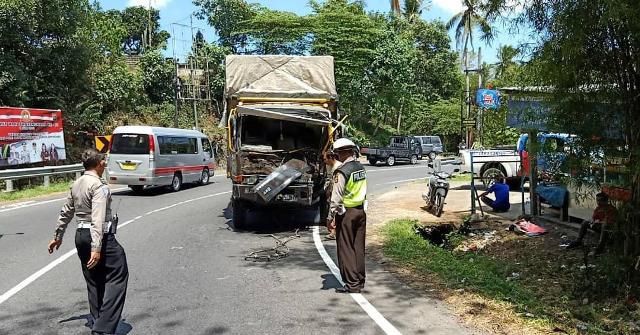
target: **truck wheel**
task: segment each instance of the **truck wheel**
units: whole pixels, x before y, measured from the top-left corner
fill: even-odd
[[[176,173],[177,174],[174,174],[171,185],[169,187],[171,191],[176,192],[180,191],[180,190],[182,186],[182,178],[180,174]]]
[[[377,160],[375,159],[370,159],[368,160],[369,164],[369,165],[374,166],[378,165],[377,164]]]
[[[430,160],[435,160],[437,155],[436,153],[432,151],[432,152],[429,153],[428,156]]]
[[[144,188],[144,186],[142,185],[129,185],[129,187],[133,192],[135,194],[141,194],[143,192]]]
[[[498,180],[505,181],[506,177],[505,173],[499,168],[494,166],[495,167],[490,167],[483,171],[482,174],[482,181],[485,186],[488,187],[496,181]]]
[[[241,200],[232,200],[232,212],[233,216],[232,220],[234,229],[236,230],[244,230],[246,227],[246,212],[247,208]]]
[[[390,155],[386,160],[386,164],[389,166],[394,166],[395,164],[395,157],[392,155]]]
[[[410,163],[413,165],[417,164],[418,160],[418,157],[416,155],[412,155],[410,159]]]

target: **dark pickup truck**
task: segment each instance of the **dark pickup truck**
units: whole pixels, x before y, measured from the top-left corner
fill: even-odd
[[[371,165],[375,165],[379,162],[385,162],[387,166],[392,166],[396,164],[396,162],[404,162],[412,164],[417,164],[418,160],[422,155],[422,149],[419,140],[412,136],[395,136],[390,138],[389,147],[379,148],[362,148],[361,153],[366,156],[370,164]]]

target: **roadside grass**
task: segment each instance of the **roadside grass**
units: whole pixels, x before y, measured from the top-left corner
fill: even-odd
[[[617,330],[619,334],[636,334],[633,323],[638,321],[639,312],[629,312],[620,301],[620,279],[624,275],[614,257],[604,256],[594,261],[591,277],[588,289],[584,285],[584,270],[580,270],[581,259],[556,254],[539,255],[531,244],[517,242],[505,245],[490,253],[455,252],[433,245],[414,232],[414,225],[418,222],[410,219],[398,219],[387,223],[381,230],[383,238],[383,253],[399,264],[419,274],[433,276],[449,290],[463,289],[495,302],[507,304],[523,323],[547,330],[560,329],[574,334],[579,324],[589,334],[608,334]],[[449,240],[454,244],[460,244],[464,238],[458,235]],[[542,239],[524,240],[542,244]],[[582,303],[587,296],[590,301]]]
[[[454,174],[450,179],[451,181],[462,182],[460,181],[469,182],[471,181],[471,174],[469,173],[465,173],[463,174]]]
[[[67,191],[72,183],[70,180],[65,182],[52,182],[49,187],[42,186],[38,186],[27,188],[20,190],[12,192],[4,192],[0,193],[0,203],[20,200],[27,199],[50,194],[63,192]]]

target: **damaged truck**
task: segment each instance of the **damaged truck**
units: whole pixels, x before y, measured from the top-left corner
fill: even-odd
[[[227,176],[232,180],[232,201],[233,224],[238,230],[246,226],[247,213],[252,210],[263,208],[317,209],[321,225],[328,209],[326,190],[329,182],[323,156],[333,141],[335,120],[338,116],[333,56],[277,56],[231,55],[226,58],[225,111],[227,120],[228,140]]]

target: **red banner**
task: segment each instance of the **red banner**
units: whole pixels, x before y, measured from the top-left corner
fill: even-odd
[[[36,163],[54,164],[66,158],[62,118],[62,112],[58,110],[50,110],[27,108],[0,107],[0,166],[29,164]]]

